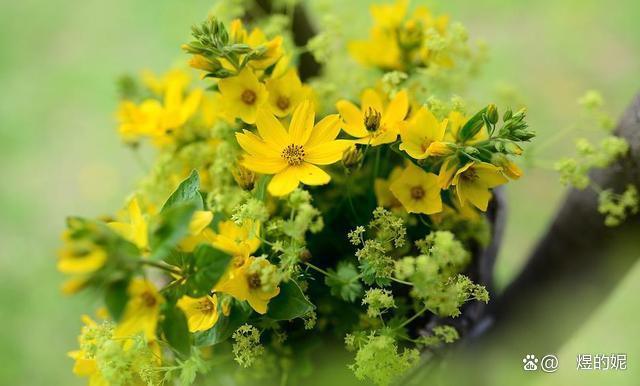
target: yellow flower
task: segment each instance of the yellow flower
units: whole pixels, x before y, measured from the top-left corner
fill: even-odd
[[[194,250],[196,246],[202,243],[211,243],[214,235],[213,230],[209,226],[209,225],[213,219],[213,213],[210,211],[195,211],[190,222],[188,229],[188,235],[180,241],[180,249],[186,252],[190,252]]]
[[[463,144],[472,144],[486,140],[489,136],[486,127],[483,126],[481,130],[475,135],[471,138],[465,141],[464,143],[459,140],[458,135],[459,131],[469,119],[463,115],[463,114],[457,111],[453,111],[448,114],[449,129],[445,135],[444,140],[448,142],[453,142]]]
[[[142,102],[139,106],[129,101],[125,101],[121,103],[117,114],[120,125],[118,130],[125,141],[131,142],[136,140],[140,137],[150,137],[157,146],[164,146],[173,142],[186,122],[196,113],[202,98],[203,90],[195,89],[185,97],[188,80],[184,74],[178,73],[173,75],[167,75],[163,81],[155,79],[148,81],[152,90],[162,92],[163,98],[162,103],[155,99],[148,99]]]
[[[405,66],[402,60],[402,53],[397,40],[397,35],[395,31],[391,31],[378,27],[373,27],[370,32],[368,40],[361,40],[349,42],[348,47],[349,52],[354,59],[364,66],[378,67],[387,70],[403,70]]]
[[[297,74],[295,69],[289,69],[282,77],[268,79],[266,83],[266,88],[268,92],[268,104],[273,114],[281,118],[289,115],[298,104],[304,100],[307,94]]]
[[[89,377],[89,386],[108,386],[108,382],[101,375],[97,365],[97,362],[94,356],[81,349],[74,351],[68,353],[68,356],[74,360],[73,373],[78,376],[83,377]],[[97,323],[87,315],[83,315],[82,318],[83,325],[81,334],[78,340],[81,347],[91,347],[95,342],[95,337],[91,334],[85,334],[84,332],[97,326]]]
[[[394,142],[398,135],[401,125],[407,114],[409,106],[408,95],[405,90],[398,92],[392,100],[385,107],[380,95],[374,89],[368,89],[363,92],[361,99],[361,107],[359,108],[349,101],[343,100],[338,101],[336,106],[344,122],[344,130],[349,134],[357,138],[356,142],[373,146]]]
[[[246,123],[250,124],[254,124],[256,120],[256,114],[259,108],[267,99],[267,92],[265,86],[258,79],[252,70],[248,68],[244,68],[237,76],[230,77],[220,80],[218,84],[222,95],[222,99],[228,113],[235,118],[239,118]]]
[[[94,272],[103,266],[107,259],[107,253],[101,248],[88,240],[73,241],[69,237],[68,231],[63,234],[64,245],[59,252],[59,258],[57,268],[61,273],[70,274],[88,274]]]
[[[301,183],[308,185],[320,185],[327,184],[330,180],[330,175],[315,165],[329,165],[340,160],[344,151],[349,145],[349,141],[335,139],[340,132],[340,122],[337,115],[328,115],[314,126],[314,111],[310,101],[304,101],[297,106],[293,113],[288,132],[277,119],[269,111],[259,110],[256,121],[259,137],[246,129],[243,133],[237,133],[236,137],[241,147],[247,152],[242,161],[243,166],[258,173],[267,174],[275,174],[268,186],[268,191],[275,196],[283,196],[294,190]]]
[[[160,102],[153,99],[143,101],[140,105],[126,100],[120,103],[117,113],[117,118],[119,122],[118,131],[123,140],[128,143],[134,143],[144,136],[151,136],[159,125],[159,117],[161,116],[162,106]]]
[[[482,162],[470,162],[458,170],[453,178],[452,183],[456,188],[456,192],[461,206],[469,202],[482,211],[486,211],[491,195],[490,189],[509,181],[502,173],[502,169],[491,164]]]
[[[237,43],[244,43],[255,49],[260,46],[265,47],[265,51],[261,59],[249,61],[249,66],[255,69],[260,70],[265,69],[277,62],[283,54],[282,44],[283,40],[281,36],[278,36],[268,41],[263,31],[258,28],[254,28],[249,34],[245,29],[240,19],[234,19],[230,25],[230,34],[231,40]]]
[[[112,222],[108,223],[109,227],[110,227],[123,237],[136,245],[142,252],[149,252],[148,231],[148,225],[141,211],[137,198],[133,198],[129,203],[127,210],[128,212],[128,218],[129,222]]]
[[[238,300],[247,301],[252,308],[261,315],[266,313],[269,300],[278,295],[280,291],[276,281],[276,267],[264,258],[247,257],[239,267],[235,267],[231,270],[230,274],[223,278],[216,286],[215,291],[227,293]]]
[[[399,165],[392,170],[387,179],[380,178],[376,178],[374,182],[374,190],[377,200],[377,205],[382,207],[387,208],[394,210],[401,209],[402,205],[398,200],[391,192],[389,188],[392,183],[396,180],[402,175],[403,170]]]
[[[204,331],[209,329],[214,326],[217,321],[219,316],[218,309],[218,303],[216,295],[195,298],[184,296],[177,301],[177,306],[183,310],[187,319],[190,332]]]
[[[130,338],[138,333],[143,333],[148,342],[156,340],[156,329],[159,317],[160,307],[164,300],[152,283],[144,279],[135,278],[130,282],[128,289],[129,298],[124,310],[122,318],[115,331],[114,336],[118,338]]]
[[[426,107],[421,107],[417,112],[401,129],[400,133],[402,142],[399,148],[405,151],[414,159],[424,159],[429,156],[440,155],[447,146],[441,142],[443,140],[448,122],[446,118],[440,123],[433,114]]]
[[[427,172],[413,164],[409,164],[402,173],[390,186],[391,191],[409,213],[415,213],[432,214],[442,211],[442,202],[440,194],[440,188],[438,184],[438,178],[435,174]]]
[[[244,222],[242,226],[238,226],[234,221],[221,221],[218,225],[218,232],[212,238],[212,242],[214,246],[223,251],[228,253],[233,256],[248,256],[256,251],[260,245],[259,232],[260,227],[256,224],[254,230],[254,223],[250,221]]]
[[[395,29],[402,23],[407,11],[409,0],[398,0],[392,4],[372,4],[370,7],[370,11],[376,25],[382,28],[389,29]]]
[[[523,174],[523,172],[519,166],[511,160],[505,156],[501,154],[494,154],[492,157],[492,163],[499,167],[501,167],[504,174],[508,177],[515,180],[520,178]]]
[[[155,73],[149,70],[143,70],[141,76],[142,83],[157,96],[163,96],[167,88],[171,85],[174,87],[186,88],[192,78],[189,73],[181,69],[173,69],[161,76],[156,75]]]

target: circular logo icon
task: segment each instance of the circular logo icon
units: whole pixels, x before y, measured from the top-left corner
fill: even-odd
[[[558,368],[559,363],[558,358],[554,355],[549,354],[543,357],[540,362],[540,368],[545,372],[550,373],[555,372]]]

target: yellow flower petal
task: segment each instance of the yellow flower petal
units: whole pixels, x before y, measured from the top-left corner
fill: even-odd
[[[261,109],[257,112],[256,121],[256,125],[259,133],[263,140],[270,146],[275,146],[280,149],[285,146],[291,143],[291,137],[279,121],[272,113],[265,109]]]
[[[307,162],[306,162],[301,165],[297,167],[291,168],[296,170],[299,181],[307,185],[322,185],[326,184],[330,181],[331,177],[327,173],[317,166]]]
[[[274,174],[279,173],[289,166],[282,158],[268,158],[258,157],[250,155],[245,155],[241,162],[244,167],[255,172],[263,174]]]
[[[351,102],[344,100],[339,100],[336,105],[338,111],[345,123],[344,130],[351,136],[359,138],[367,136],[368,132],[364,126],[364,114]]]
[[[365,89],[361,97],[361,108],[362,112],[366,114],[366,113],[370,108],[382,114],[384,112],[383,107],[383,103],[381,98],[379,94],[373,89]]]
[[[391,101],[384,112],[382,119],[382,125],[387,124],[391,125],[403,120],[407,114],[409,106],[408,95],[406,90],[402,90],[397,93]]]
[[[340,131],[340,122],[338,114],[333,114],[327,116],[317,123],[313,129],[310,136],[305,145],[305,148],[311,148],[318,145],[332,141],[337,137]]]
[[[298,144],[302,145],[306,143],[310,135],[313,128],[315,115],[313,107],[308,100],[299,104],[294,111],[292,117],[289,127],[289,135],[294,144]]]
[[[337,140],[328,142],[306,149],[305,161],[318,165],[327,165],[332,164],[340,160],[345,150],[352,145],[352,142],[348,140]]]
[[[294,167],[288,167],[274,175],[269,184],[267,188],[270,194],[274,196],[283,196],[292,192],[297,187],[299,183],[298,174]]]

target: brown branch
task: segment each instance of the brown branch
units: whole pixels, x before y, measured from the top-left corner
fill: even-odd
[[[537,245],[523,270],[491,308],[494,319],[493,331],[498,334],[506,333],[521,334],[526,330],[526,336],[533,337],[528,344],[529,350],[535,350],[536,345],[547,351],[557,348],[568,339],[571,335],[607,297],[640,256],[640,220],[638,216],[627,219],[623,225],[613,228],[604,226],[604,219],[597,209],[597,194],[590,189],[582,190],[571,189],[546,233]],[[627,156],[605,169],[591,173],[592,180],[603,188],[621,192],[629,183],[640,187],[640,94],[638,94],[616,128],[616,134],[626,139],[630,145],[630,152]]]

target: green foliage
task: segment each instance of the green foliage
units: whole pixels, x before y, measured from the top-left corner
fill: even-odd
[[[186,203],[193,203],[195,207],[195,210],[203,210],[203,202],[202,197],[199,191],[200,187],[200,179],[197,171],[193,170],[188,178],[181,182],[174,192],[169,197],[164,204],[162,208],[163,212],[173,207]]]
[[[418,350],[410,349],[399,350],[397,343],[392,337],[384,335],[377,335],[373,333],[357,348],[355,359],[355,363],[349,366],[353,371],[357,378],[361,380],[368,379],[377,385],[381,386],[385,386],[390,384],[418,362],[419,354]]]
[[[200,244],[192,253],[188,253],[175,251],[166,259],[166,262],[180,269],[181,273],[180,278],[176,279],[178,284],[173,287],[173,291],[177,296],[186,295],[193,297],[200,297],[209,294],[211,290],[225,273],[232,259],[230,255],[223,252],[207,244]]]
[[[191,338],[188,327],[186,318],[183,312],[173,304],[169,303],[165,303],[163,311],[163,318],[161,324],[162,330],[167,341],[171,346],[173,348],[183,356],[188,357],[191,351]]]
[[[233,348],[234,360],[241,366],[246,368],[254,364],[257,358],[264,354],[264,348],[260,343],[260,333],[258,329],[253,326],[246,324],[241,326],[234,332],[232,337],[234,341]]]
[[[176,203],[167,209],[162,211],[152,229],[150,236],[151,258],[156,259],[162,258],[171,252],[172,249],[176,247],[180,240],[184,238],[188,233],[190,222],[197,207],[194,202],[186,202]]]
[[[353,303],[362,294],[363,288],[359,280],[359,274],[354,264],[349,262],[341,261],[343,262],[338,263],[336,270],[328,269],[329,275],[325,277],[325,283],[330,289],[332,295],[337,296],[344,300]]]
[[[301,290],[298,284],[294,280],[289,280],[291,281],[280,283],[280,293],[270,301],[268,310],[266,315],[270,318],[276,320],[291,320],[305,315],[311,312],[315,307],[307,298]]]

